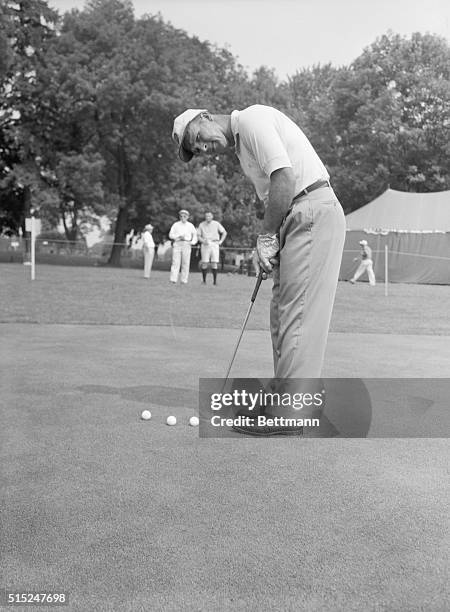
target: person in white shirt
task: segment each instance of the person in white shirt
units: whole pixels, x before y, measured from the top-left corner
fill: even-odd
[[[172,248],[172,263],[170,273],[170,282],[177,283],[179,274],[182,284],[187,284],[188,280],[191,254],[191,247],[197,243],[197,233],[193,224],[188,221],[189,217],[189,212],[184,209],[179,211],[180,220],[174,223],[171,227],[169,234],[169,238],[173,241]]]
[[[206,284],[207,272],[208,266],[210,263],[213,276],[213,284],[217,285],[217,273],[220,254],[220,248],[227,235],[225,228],[219,222],[214,220],[211,212],[207,211],[205,214],[205,220],[199,224],[197,232],[198,240],[201,245],[201,261],[200,265],[202,273],[203,283]]]
[[[144,257],[144,278],[148,279],[150,278],[153,261],[155,252],[155,245],[152,234],[153,229],[153,225],[147,224],[144,229],[143,236],[142,234],[143,245],[142,245]]]
[[[241,111],[234,110],[229,114],[212,114],[204,109],[189,109],[174,119],[172,138],[177,142],[179,158],[186,163],[195,155],[210,154],[215,156],[230,148],[234,149],[244,173],[252,182],[259,198],[265,204],[264,233],[258,236],[256,245],[260,266],[266,274],[273,272],[273,286],[270,317],[275,379],[318,379],[321,374],[345,238],[345,217],[341,206],[330,184],[327,170],[303,131],[286,115],[274,108],[261,105],[253,105]],[[302,428],[274,427],[249,428],[241,427],[240,432],[256,435],[301,435]]]
[[[376,286],[376,280],[375,275],[373,270],[372,249],[368,246],[368,242],[366,240],[362,240],[358,243],[361,245],[361,255],[360,253],[361,260],[359,265],[353,276],[349,282],[355,284],[358,278],[365,272],[367,272],[369,280],[369,284],[372,286]],[[358,261],[358,258],[356,258],[352,261]]]

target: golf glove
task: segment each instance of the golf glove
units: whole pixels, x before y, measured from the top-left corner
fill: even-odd
[[[277,234],[260,234],[257,238],[256,248],[260,265],[266,273],[271,273],[274,263],[272,260],[277,259],[280,247],[279,244],[279,239]]]

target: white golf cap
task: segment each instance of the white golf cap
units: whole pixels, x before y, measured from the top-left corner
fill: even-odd
[[[205,109],[188,109],[174,119],[172,138],[179,146],[179,156],[182,161],[188,162],[193,158],[193,153],[187,149],[183,147],[183,141],[188,124],[200,114],[207,111]]]
[[[184,214],[188,215],[189,217],[190,212],[185,209],[183,209],[179,211],[179,215]]]
[[[144,229],[148,230],[152,230],[154,226],[151,224],[147,224]]]
[[[366,240],[362,240],[358,243],[361,245],[365,245],[364,246],[368,244]]]

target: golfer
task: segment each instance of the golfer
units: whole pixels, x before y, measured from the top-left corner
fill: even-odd
[[[169,234],[169,238],[173,241],[172,248],[172,263],[170,273],[170,282],[177,283],[179,274],[182,285],[188,283],[191,253],[191,247],[197,243],[197,233],[193,224],[188,221],[189,217],[189,212],[183,209],[178,212],[180,220],[174,223],[171,228]]]
[[[372,287],[376,285],[376,280],[375,275],[373,270],[372,249],[368,246],[368,242],[365,240],[361,240],[359,243],[361,247],[360,259],[360,263],[352,278],[350,279],[349,283],[355,284],[359,277],[366,271],[369,279],[369,283]],[[358,261],[358,258],[356,258],[352,261]]]
[[[229,148],[234,148],[244,174],[252,181],[258,196],[265,204],[264,233],[258,236],[256,246],[260,266],[267,273],[273,272],[273,284],[270,319],[275,378],[288,379],[318,378],[321,374],[345,237],[345,222],[343,210],[330,184],[327,170],[302,130],[288,117],[273,107],[254,105],[240,111],[235,110],[228,115],[214,115],[203,109],[188,109],[174,120],[172,136],[178,145],[179,157],[186,163],[198,154],[217,154]],[[267,431],[267,435],[284,432]]]
[[[213,284],[217,285],[217,272],[220,255],[220,248],[227,235],[225,228],[217,221],[213,220],[213,214],[209,211],[205,213],[205,220],[200,223],[197,232],[198,240],[201,245],[201,261],[200,265],[202,273],[203,283],[206,284],[208,265],[210,265],[213,277]]]

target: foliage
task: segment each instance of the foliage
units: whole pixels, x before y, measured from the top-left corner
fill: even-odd
[[[0,53],[0,191],[2,198],[2,222],[7,229],[17,232],[20,226],[24,226],[24,218],[30,211],[32,194],[40,194],[43,186],[39,170],[39,158],[47,127],[45,105],[46,83],[40,78],[41,68],[45,67],[45,59],[49,43],[55,35],[57,15],[44,0],[27,0],[19,3],[12,0],[5,0],[0,9],[0,50],[6,49],[6,53]]]
[[[337,134],[340,142],[340,163],[342,168],[351,169],[346,178],[341,175],[341,186],[350,210],[357,208],[385,190],[388,186],[403,191],[439,191],[449,188],[450,176],[448,163],[449,145],[448,133],[450,110],[450,50],[446,41],[436,36],[415,34],[408,40],[393,32],[381,37],[348,68],[340,73],[335,81],[335,113]]]

